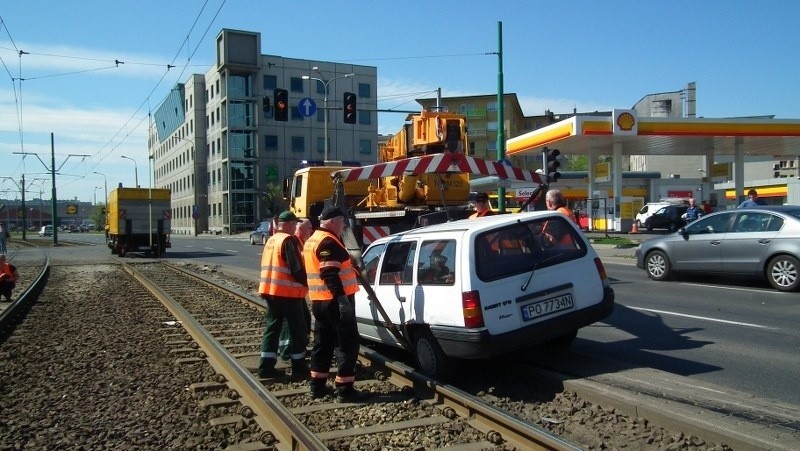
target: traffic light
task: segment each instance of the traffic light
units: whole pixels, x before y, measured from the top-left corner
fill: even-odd
[[[550,149],[545,147],[543,151],[545,156],[547,179],[548,183],[551,182],[556,182],[560,178],[561,174],[558,170],[560,166],[560,162],[558,160],[560,153],[559,149]]]
[[[356,108],[357,97],[355,93],[345,92],[344,95],[343,105],[344,117],[344,123],[349,124],[356,124],[356,114],[357,106]]]
[[[263,99],[262,109],[264,113],[269,113],[271,109],[271,104],[270,99],[268,96],[264,96]]]
[[[285,89],[274,89],[274,102],[275,108],[274,119],[277,121],[288,121],[288,112],[289,108],[288,101],[288,91]]]

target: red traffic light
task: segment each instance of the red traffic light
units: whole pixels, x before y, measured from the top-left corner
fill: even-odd
[[[274,89],[274,100],[275,108],[274,119],[277,121],[288,121],[288,91],[284,89]]]
[[[343,121],[347,124],[356,124],[357,101],[357,97],[355,93],[349,92],[345,92],[343,99],[343,108],[344,116]]]

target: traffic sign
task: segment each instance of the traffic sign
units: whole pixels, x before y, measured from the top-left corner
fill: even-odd
[[[301,99],[298,103],[298,109],[301,115],[305,117],[309,117],[314,115],[317,108],[316,104],[313,99],[307,97]]]

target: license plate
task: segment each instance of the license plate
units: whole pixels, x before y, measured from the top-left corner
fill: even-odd
[[[523,320],[528,321],[555,313],[561,311],[574,307],[572,295],[568,293],[557,297],[540,301],[526,305],[521,308]]]

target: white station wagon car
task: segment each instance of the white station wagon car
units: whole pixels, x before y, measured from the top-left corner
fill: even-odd
[[[442,378],[448,375],[453,359],[480,359],[548,342],[567,347],[581,328],[603,319],[611,313],[615,297],[599,257],[580,231],[566,216],[556,212],[540,211],[461,220],[412,230],[380,239],[371,244],[363,254],[364,272],[369,283],[390,320],[400,330],[411,346],[420,370],[434,377]],[[390,332],[384,319],[363,288],[356,295],[356,313],[360,336],[369,340],[400,347],[400,343]]]

